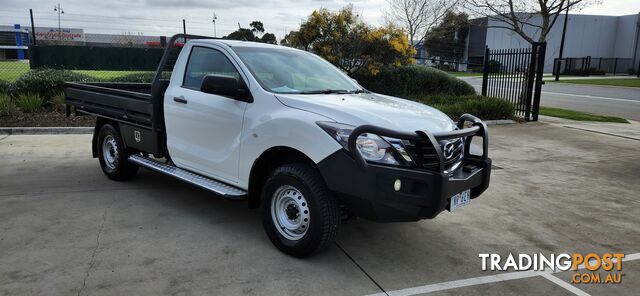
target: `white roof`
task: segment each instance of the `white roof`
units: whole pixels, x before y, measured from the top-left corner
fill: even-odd
[[[223,39],[192,39],[188,41],[193,41],[202,44],[219,44],[221,43],[231,47],[248,47],[269,48],[293,49],[293,48],[277,45],[257,42],[247,41],[231,40]]]

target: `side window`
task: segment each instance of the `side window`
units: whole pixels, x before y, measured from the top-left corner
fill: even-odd
[[[199,90],[204,76],[212,74],[230,76],[240,79],[240,75],[234,66],[224,54],[217,50],[209,48],[195,46],[192,48],[184,76],[183,85],[185,87]]]

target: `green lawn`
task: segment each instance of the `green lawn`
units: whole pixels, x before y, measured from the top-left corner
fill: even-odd
[[[482,77],[483,74],[481,73],[463,72],[446,72],[449,74],[455,77]]]
[[[634,87],[640,87],[640,78],[625,78],[621,79],[572,79],[562,80],[556,82],[564,83],[580,84],[597,85],[615,86]],[[555,82],[557,81],[549,81],[551,82]]]
[[[0,61],[0,80],[3,80],[11,82],[15,81],[19,76],[29,71],[29,65],[28,61],[21,62],[19,61]],[[135,73],[141,73],[145,71],[114,71],[92,70],[72,70],[76,72],[102,79],[109,79]]]
[[[0,61],[0,80],[10,81],[14,81],[21,75],[29,71],[29,65],[28,61],[23,62],[15,61]]]
[[[599,115],[588,113],[570,110],[558,108],[541,106],[539,112],[540,115],[544,115],[580,121],[591,121],[604,122],[625,123],[629,123],[626,119],[618,117],[613,116],[609,116]]]
[[[94,70],[73,70],[71,71],[91,76],[102,79],[110,79],[127,75],[137,73],[145,73],[145,71],[124,71]]]

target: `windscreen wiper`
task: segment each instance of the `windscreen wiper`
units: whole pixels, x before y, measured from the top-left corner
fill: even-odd
[[[363,89],[351,91],[342,89],[327,89],[323,90],[319,90],[307,91],[300,92],[300,94],[355,94],[365,92]]]

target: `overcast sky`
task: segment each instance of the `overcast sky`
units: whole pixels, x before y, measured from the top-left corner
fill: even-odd
[[[126,32],[134,33],[142,32],[146,35],[169,35],[182,31],[182,18],[186,19],[187,33],[213,35],[212,17],[215,10],[217,17],[217,36],[223,36],[236,29],[239,21],[244,28],[253,20],[259,20],[264,23],[266,31],[275,33],[279,40],[285,32],[296,28],[314,9],[325,8],[336,10],[351,3],[366,22],[375,25],[384,24],[384,12],[388,6],[386,0],[230,0],[223,1],[215,0],[93,0],[65,0],[60,2],[65,13],[61,18],[62,28],[82,28],[87,32],[122,34]],[[57,14],[53,9],[58,2],[45,0],[36,1],[14,0],[2,0],[0,11],[0,25],[10,25],[17,23],[29,26],[28,9],[33,8],[36,26],[44,26],[57,27]],[[603,0],[601,4],[587,8],[577,13],[588,14],[619,15],[633,14],[640,12],[640,0]]]

